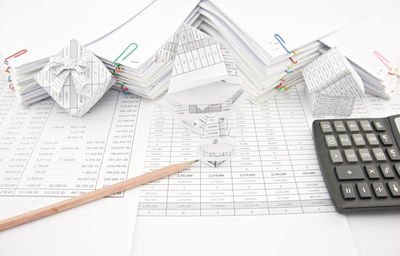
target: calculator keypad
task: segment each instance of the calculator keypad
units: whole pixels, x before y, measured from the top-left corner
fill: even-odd
[[[390,122],[388,118],[384,119],[326,120],[315,120],[313,126],[314,136],[322,172],[332,198],[338,210],[342,212],[361,210],[365,211],[370,210],[396,208],[400,209],[400,152],[394,136],[391,130]]]

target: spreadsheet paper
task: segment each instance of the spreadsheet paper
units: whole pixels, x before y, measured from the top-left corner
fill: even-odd
[[[121,181],[138,174],[141,153],[136,150],[135,143],[141,144],[140,136],[135,137],[141,102],[140,98],[113,90],[109,91],[84,118],[72,117],[52,100],[48,99],[25,108],[19,105],[9,89],[2,83],[0,89],[0,220],[35,209]],[[131,190],[61,213],[5,231],[0,233],[0,255],[26,255],[27,251],[33,255],[75,255],[80,254],[113,255],[129,255],[136,216],[139,190]]]
[[[294,87],[289,90],[261,104],[244,103],[241,107],[228,121],[237,144],[237,154],[231,162],[215,169],[199,163],[180,173],[142,186],[137,220],[131,255],[158,255],[166,251],[173,251],[175,255],[186,255],[189,250],[191,255],[291,255],[358,255],[345,216],[336,213],[322,178],[315,152],[307,111],[298,88]],[[150,124],[145,161],[145,170],[150,171],[162,166],[195,158],[193,151],[198,146],[199,138],[179,123],[158,104],[144,102],[149,113]],[[334,243],[327,237],[335,237]],[[151,246],[156,241],[159,246]]]

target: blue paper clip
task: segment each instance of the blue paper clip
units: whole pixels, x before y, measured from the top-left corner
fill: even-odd
[[[274,34],[274,36],[278,42],[284,49],[286,52],[290,54],[292,52],[290,51],[286,48],[284,44],[285,44],[285,40],[278,34]]]

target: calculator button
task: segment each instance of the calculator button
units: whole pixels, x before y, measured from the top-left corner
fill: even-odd
[[[345,132],[346,130],[345,126],[344,125],[343,121],[335,121],[333,122],[334,126],[334,127],[336,131],[336,132],[340,133],[341,132]]]
[[[320,123],[321,131],[324,133],[330,133],[332,132],[332,128],[329,122],[327,121],[323,121]]]
[[[376,130],[376,131],[380,132],[384,132],[385,130],[385,128],[382,122],[383,121],[373,121],[373,124]]]
[[[360,150],[359,148],[358,153],[360,157],[362,162],[368,162],[372,161],[372,156],[370,154],[369,150],[365,148],[361,149]]]
[[[387,159],[382,148],[374,148],[372,149],[373,153],[374,157],[375,157],[376,161],[386,161]]]
[[[398,183],[399,182],[392,181],[390,182],[388,182],[387,186],[388,186],[390,193],[393,197],[400,197],[400,187]]]
[[[346,134],[340,134],[339,136],[339,140],[342,147],[350,147],[352,144],[350,139],[348,135]]]
[[[349,131],[354,132],[360,131],[359,130],[359,128],[356,122],[354,121],[347,121],[347,126],[349,130]]]
[[[369,121],[365,120],[363,120],[361,121],[360,122],[361,129],[365,132],[369,132],[372,131],[372,128]]]
[[[395,164],[394,167],[396,171],[398,176],[400,177],[400,164]]]
[[[364,176],[361,167],[357,165],[353,165],[349,166],[337,166],[336,165],[335,170],[338,180],[360,180],[364,179]]]
[[[352,138],[355,145],[358,146],[364,146],[365,144],[365,142],[361,134],[352,134]]]
[[[343,159],[341,154],[339,150],[330,150],[329,153],[330,153],[330,157],[332,161],[332,163],[343,163]]]
[[[394,178],[394,173],[390,165],[386,164],[384,164],[379,166],[381,172],[384,177],[385,178],[389,179],[390,178]]]
[[[355,199],[355,194],[352,184],[341,184],[341,188],[342,194],[344,199],[348,200],[353,199]]]
[[[379,144],[379,142],[375,134],[370,133],[365,135],[369,145],[372,146],[380,145]]]
[[[367,183],[359,183],[356,185],[357,189],[357,190],[360,196],[360,198],[371,198],[371,192],[369,187]]]
[[[337,147],[338,145],[336,139],[334,135],[325,135],[325,140],[327,147],[331,148],[333,147]]]
[[[386,190],[385,189],[382,183],[380,182],[375,182],[371,184],[373,185],[372,186],[376,197],[379,198],[386,198],[387,196]]]
[[[400,159],[400,155],[399,151],[395,148],[389,148],[387,149],[386,150],[388,155],[390,159],[390,160],[395,161],[399,161]]]
[[[366,167],[365,165],[365,170],[369,179],[379,179],[380,177],[378,173],[378,171],[376,167],[376,166],[371,165],[367,165]]]
[[[393,144],[393,143],[390,137],[386,134],[380,134],[379,137],[383,145],[388,146],[394,145]]]
[[[352,149],[348,149],[344,150],[344,152],[347,162],[352,163],[357,162],[358,160],[358,159],[354,150]]]

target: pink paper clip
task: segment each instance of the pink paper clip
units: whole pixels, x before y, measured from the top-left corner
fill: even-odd
[[[388,73],[389,75],[393,75],[399,77],[400,77],[400,74],[399,73],[391,72],[392,71],[392,67],[389,65],[391,65],[389,60],[388,60],[381,54],[377,51],[373,51],[373,53],[385,66],[389,71]],[[397,71],[397,67],[395,70]]]
[[[5,64],[8,65],[8,59],[13,58],[19,57],[20,56],[26,53],[28,51],[25,49],[23,49],[21,50],[16,53],[15,53],[12,55],[6,58],[4,61]]]
[[[381,54],[377,51],[373,51],[373,53],[386,67],[387,68],[390,70],[392,69],[390,66],[390,61],[389,61]]]

